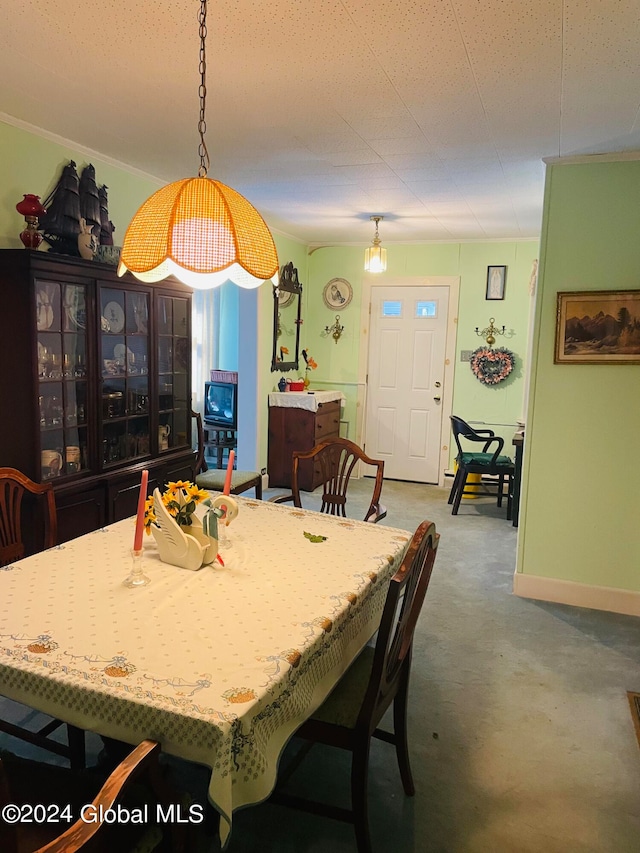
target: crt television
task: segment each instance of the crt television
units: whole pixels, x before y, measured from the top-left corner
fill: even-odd
[[[219,381],[206,381],[205,385],[204,406],[204,420],[207,425],[233,430],[237,430],[237,384]]]

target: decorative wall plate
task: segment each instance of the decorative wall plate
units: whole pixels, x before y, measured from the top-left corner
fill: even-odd
[[[291,305],[296,295],[295,293],[281,290],[280,289],[278,299],[278,305],[280,309],[285,308]]]
[[[120,333],[124,328],[125,322],[125,317],[123,309],[119,303],[114,301],[107,303],[104,309],[104,316],[109,325],[109,331],[116,334]]]
[[[351,302],[353,295],[353,291],[349,282],[342,278],[332,278],[325,286],[323,292],[323,299],[326,306],[333,310],[338,310],[346,308]]]

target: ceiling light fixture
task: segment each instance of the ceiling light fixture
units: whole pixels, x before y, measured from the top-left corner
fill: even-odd
[[[375,222],[375,234],[372,241],[373,245],[365,250],[365,259],[364,270],[373,273],[380,273],[386,271],[387,267],[387,253],[386,249],[381,247],[381,242],[378,231],[378,223],[385,217],[381,216],[371,216],[370,220]]]
[[[198,124],[200,165],[197,176],[172,183],[155,192],[137,211],[126,232],[117,273],[122,276],[127,270],[144,282],[155,282],[172,275],[195,289],[206,289],[218,286],[229,280],[244,288],[256,288],[267,280],[278,281],[278,258],[273,238],[261,215],[242,195],[224,184],[206,177],[210,160],[205,142],[206,68],[206,26],[207,0],[201,0],[199,18],[200,52],[199,120]]]

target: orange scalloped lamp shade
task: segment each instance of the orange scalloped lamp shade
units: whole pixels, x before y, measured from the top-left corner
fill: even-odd
[[[213,288],[230,279],[240,287],[255,288],[269,279],[277,283],[279,266],[275,245],[271,234],[261,215],[244,197],[230,187],[206,177],[193,177],[172,183],[155,192],[138,210],[127,229],[121,252],[118,274],[123,275],[127,270],[142,281],[155,282],[172,275],[195,289]]]

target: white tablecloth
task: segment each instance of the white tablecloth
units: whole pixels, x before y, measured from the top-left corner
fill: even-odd
[[[339,391],[316,391],[312,392],[302,391],[300,392],[273,392],[268,394],[268,405],[278,407],[300,408],[314,412],[318,410],[318,405],[339,400],[342,407],[346,399],[345,395]]]
[[[400,564],[410,537],[408,532],[239,497],[240,514],[226,530],[232,546],[221,550],[225,563],[192,572],[161,563],[152,537],[145,537],[144,569],[152,580],[151,585],[131,590],[121,585],[130,568],[134,524],[131,518],[4,568],[0,573],[0,693],[75,725],[134,744],[148,737],[160,741],[164,751],[208,766],[212,771],[209,799],[223,815],[221,838],[226,841],[234,808],[263,800],[273,788],[279,754],[292,733],[320,704],[377,627],[390,578]]]

